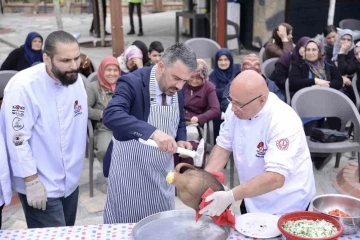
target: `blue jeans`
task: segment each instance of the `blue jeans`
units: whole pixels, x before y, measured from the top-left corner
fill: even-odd
[[[23,207],[28,228],[38,228],[51,227],[72,226],[75,224],[79,192],[79,186],[68,197],[54,198],[48,198],[46,205],[46,210],[38,209],[32,207],[27,204],[27,200],[26,195],[19,193],[18,194]]]

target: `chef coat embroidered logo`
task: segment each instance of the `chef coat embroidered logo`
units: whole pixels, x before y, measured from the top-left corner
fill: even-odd
[[[23,122],[22,121],[19,117],[16,117],[13,119],[12,126],[15,131],[17,131],[21,130],[24,126]]]
[[[80,104],[79,105],[78,100],[76,100],[74,104],[74,116],[76,116],[82,114],[82,108]]]
[[[286,138],[282,139],[276,141],[276,145],[278,149],[284,151],[288,149],[289,145],[289,140]]]
[[[263,158],[267,150],[265,147],[265,144],[263,142],[259,142],[257,146],[257,150],[256,157],[258,157]]]
[[[24,115],[25,107],[18,105],[13,105],[12,108],[12,114],[13,114],[19,117],[23,117]]]
[[[13,142],[15,146],[19,146],[23,144],[24,140],[24,134],[22,133],[15,133],[13,137]]]

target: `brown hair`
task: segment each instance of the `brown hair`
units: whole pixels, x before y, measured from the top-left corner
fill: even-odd
[[[80,55],[81,61],[80,67],[79,69],[79,73],[83,74],[86,78],[87,77],[92,73],[95,72],[94,66],[93,65],[91,61],[88,57],[87,55],[81,53]]]

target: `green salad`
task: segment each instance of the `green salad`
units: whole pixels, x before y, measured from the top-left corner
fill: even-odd
[[[289,221],[288,221],[283,224],[283,228],[291,234],[303,237],[314,238],[320,238],[329,237],[337,233],[338,231],[336,227],[331,223],[328,222],[324,220],[307,220],[303,219],[305,220]]]

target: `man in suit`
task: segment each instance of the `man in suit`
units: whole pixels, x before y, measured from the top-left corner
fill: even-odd
[[[103,116],[103,122],[114,134],[112,142],[111,165],[108,181],[108,190],[104,216],[104,223],[121,223],[136,222],[152,214],[163,211],[175,209],[175,198],[174,187],[166,183],[165,179],[168,172],[172,170],[174,166],[173,155],[179,147],[191,149],[191,144],[186,141],[186,126],[184,116],[184,97],[181,91],[185,83],[191,76],[197,65],[195,53],[188,47],[181,43],[177,43],[166,50],[158,64],[152,67],[147,67],[140,69],[121,77],[118,82],[114,96],[105,110]],[[157,143],[159,148],[148,146],[138,142],[139,138],[146,140],[151,139]]]

